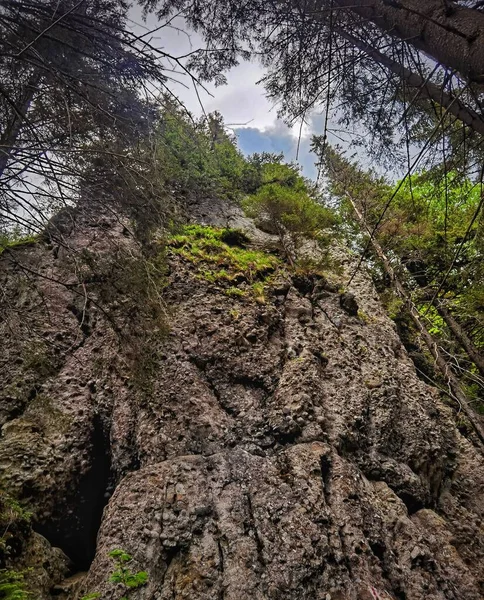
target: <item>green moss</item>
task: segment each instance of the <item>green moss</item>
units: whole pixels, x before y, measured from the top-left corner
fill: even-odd
[[[196,271],[195,277],[213,284],[222,289],[226,295],[234,297],[245,297],[254,299],[258,302],[265,303],[267,299],[267,294],[279,274],[285,276],[289,274],[312,275],[327,277],[330,270],[333,275],[341,270],[341,266],[331,259],[328,252],[318,259],[303,257],[299,258],[293,266],[271,253],[246,247],[250,239],[242,232],[235,229],[211,227],[193,224],[184,227],[167,241],[170,252],[179,256],[194,266]]]
[[[363,323],[367,324],[375,321],[375,319],[367,314],[366,312],[361,309],[360,308],[357,315],[360,321]]]
[[[228,296],[237,297],[242,297],[246,296],[246,292],[243,290],[237,287],[231,287],[227,289],[223,292]]]
[[[243,233],[233,229],[208,227],[199,225],[189,225],[184,227],[179,234],[172,236],[168,243],[172,252],[179,255],[197,267],[197,277],[211,283],[217,284],[223,287],[228,286],[224,293],[230,296],[237,296],[241,297],[247,295],[245,291],[237,287],[238,283],[246,282],[250,284],[256,298],[262,294],[260,284],[268,283],[275,272],[283,266],[282,261],[275,256],[261,251],[246,248],[247,238]]]
[[[37,235],[22,235],[16,232],[9,234],[0,234],[0,255],[6,250],[15,248],[20,246],[24,246],[31,245],[37,242],[39,238]]]
[[[231,273],[225,269],[222,269],[214,271],[207,269],[199,273],[199,278],[200,278],[212,283],[216,283],[222,281],[232,281],[233,277]]]
[[[252,284],[252,290],[254,294],[254,296],[257,302],[262,303],[262,304],[266,302],[266,296],[265,294],[267,286],[264,282],[256,282]]]
[[[0,600],[27,600],[31,596],[25,589],[24,577],[23,573],[12,570],[2,569],[0,572]]]

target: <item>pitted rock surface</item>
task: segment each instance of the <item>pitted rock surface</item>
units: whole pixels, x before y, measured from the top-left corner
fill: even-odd
[[[191,263],[172,256],[166,298],[170,322],[169,335],[151,342],[153,359],[140,382],[131,369],[136,352],[118,339],[100,303],[87,302],[83,287],[76,284],[76,263],[62,249],[39,243],[1,256],[0,265],[5,307],[2,336],[10,341],[2,369],[0,475],[3,484],[34,508],[37,529],[75,561],[93,555],[96,530],[100,525],[94,561],[69,598],[96,591],[106,600],[117,600],[121,589],[108,581],[113,565],[106,553],[118,547],[134,556],[130,568],[149,572],[149,584],[129,593],[132,599],[249,600],[440,599],[477,600],[484,596],[484,480],[481,449],[476,439],[462,437],[438,392],[417,378],[414,367],[382,307],[367,275],[360,270],[348,290],[357,304],[356,312],[341,305],[337,284],[322,280],[308,287],[290,277],[276,284],[263,305],[251,299],[229,297],[217,286],[196,277]],[[103,227],[82,217],[66,238],[68,247],[107,256],[130,243],[119,220],[105,217]],[[356,261],[345,251],[335,250],[348,274]],[[35,279],[37,294],[24,293],[26,276]],[[47,583],[41,597],[50,598]]]

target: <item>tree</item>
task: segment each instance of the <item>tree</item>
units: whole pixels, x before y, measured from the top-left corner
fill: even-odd
[[[424,121],[435,125],[429,133],[433,142],[446,139],[456,119],[465,131],[465,144],[469,147],[473,133],[484,133],[484,123],[480,106],[482,63],[484,59],[484,39],[480,32],[484,17],[479,3],[432,0],[422,8],[416,0],[402,0],[398,2],[334,0],[281,0],[270,3],[254,0],[247,3],[194,0],[143,0],[146,10],[156,11],[161,19],[179,11],[191,26],[205,37],[207,49],[192,56],[190,64],[204,78],[223,82],[223,71],[252,55],[260,58],[267,71],[263,81],[270,97],[280,103],[280,114],[291,122],[304,118],[316,107],[323,107],[325,132],[337,120],[375,154],[387,159],[389,146],[395,152],[403,139],[405,149],[418,140],[412,138],[410,133]]]
[[[237,148],[235,138],[227,133],[222,116],[217,111],[199,119],[195,119],[170,98],[165,97],[158,119],[153,125],[151,137],[156,149],[155,156],[157,165],[158,177],[167,193],[176,198],[181,204],[185,201],[192,202],[211,197],[238,199],[242,192],[242,181],[248,163]]]
[[[248,196],[243,202],[243,206],[248,216],[254,218],[263,226],[275,230],[289,262],[293,265],[297,258],[297,251],[303,239],[311,238],[322,241],[324,237],[324,230],[334,224],[334,215],[313,196],[313,192],[294,166],[285,164],[268,162],[263,165],[261,184],[256,193]]]
[[[372,22],[385,33],[403,40],[412,40],[412,44],[437,62],[459,73],[463,79],[479,84],[484,83],[484,14],[476,8],[471,8],[473,4],[479,6],[478,1],[469,6],[452,1],[427,0],[424,5],[418,0],[401,0],[394,2],[383,0],[334,0],[334,7],[350,10],[361,18]],[[313,13],[320,15],[325,3],[319,0],[313,2]]]
[[[79,178],[93,173],[95,169],[78,169],[80,162],[85,167],[85,154],[99,162],[100,157],[130,158],[132,166],[138,163],[133,159],[134,149],[142,137],[147,135],[156,116],[152,101],[156,86],[165,87],[166,79],[164,60],[170,57],[127,29],[128,1],[102,0],[33,0],[27,3],[14,0],[0,0],[0,218],[5,225],[21,223],[29,228],[41,229],[47,217],[57,208],[76,201],[79,197]]]
[[[479,407],[484,398],[484,379],[480,379],[482,364],[481,353],[483,346],[481,310],[473,311],[468,298],[474,296],[476,286],[482,286],[484,282],[480,273],[482,258],[481,250],[473,242],[480,225],[473,231],[462,262],[455,262],[455,248],[466,242],[468,221],[462,216],[473,208],[467,197],[473,194],[476,205],[480,203],[480,194],[474,194],[475,187],[466,181],[455,184],[449,195],[448,211],[439,210],[438,203],[431,203],[432,196],[441,193],[424,174],[413,178],[413,187],[402,185],[393,187],[373,173],[364,171],[336,151],[326,146],[320,155],[329,183],[330,193],[340,200],[345,219],[355,220],[366,235],[365,250],[373,249],[377,262],[382,265],[388,281],[402,303],[402,307],[436,364],[444,381],[473,424],[480,438],[484,442],[484,428],[471,407],[470,399],[477,400]],[[382,210],[392,192],[396,195],[395,201],[382,217]],[[443,286],[443,274],[448,272],[452,264],[452,281]],[[448,307],[453,305],[458,310],[459,316],[466,324],[459,323]],[[315,150],[323,150],[316,138]],[[464,358],[459,356],[459,348],[465,351]]]

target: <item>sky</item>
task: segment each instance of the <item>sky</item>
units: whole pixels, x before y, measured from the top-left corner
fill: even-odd
[[[170,88],[195,116],[201,116],[203,112],[200,100],[206,113],[218,111],[223,115],[225,123],[237,136],[239,148],[245,154],[264,151],[284,154],[286,161],[298,161],[305,176],[315,179],[318,174],[314,165],[316,158],[309,150],[312,133],[322,133],[322,117],[313,116],[309,126],[303,126],[298,153],[299,124],[291,129],[284,122],[277,118],[277,106],[273,106],[266,98],[263,86],[257,84],[265,72],[256,62],[244,62],[227,73],[227,85],[216,87],[210,84],[206,86],[209,93],[199,88],[200,102],[188,76],[176,75],[176,80],[168,84]],[[156,47],[173,56],[179,56],[203,46],[203,42],[199,36],[192,32],[188,34],[184,23],[175,21],[173,28],[163,28],[160,32],[147,35],[146,40]],[[156,17],[150,15],[144,23],[139,8],[134,6],[131,13],[133,30],[139,35],[155,29],[158,25]]]

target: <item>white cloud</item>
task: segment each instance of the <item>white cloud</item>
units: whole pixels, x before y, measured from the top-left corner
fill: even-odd
[[[246,123],[258,128],[271,127],[276,120],[276,111],[265,97],[263,86],[255,84],[264,75],[261,67],[253,62],[243,62],[226,74],[228,82],[225,86],[215,87],[212,83],[205,86],[211,95],[207,94],[203,89],[199,88],[200,99],[206,112],[211,112],[218,110],[223,116],[227,124],[242,124]],[[160,29],[162,30],[146,37],[150,44],[163,51],[173,56],[180,56],[199,48],[203,48],[203,41],[199,35],[193,32],[188,32],[185,24],[182,19],[178,19],[173,22],[173,27]],[[189,77],[185,75],[179,75],[173,74],[173,78],[179,81],[170,81],[168,86],[194,115],[199,116],[203,114],[201,106]],[[144,24],[139,6],[134,6],[131,10],[132,28],[139,35],[154,29],[159,25],[155,16],[150,15]]]
[[[212,84],[205,85],[209,93],[199,88],[199,100],[188,75],[173,75],[178,82],[173,81],[168,84],[171,90],[194,116],[200,116],[204,113],[200,105],[201,100],[205,112],[219,111],[223,115],[225,123],[234,128],[238,135],[240,144],[244,152],[249,153],[260,151],[283,152],[287,161],[295,161],[297,156],[305,174],[310,177],[317,176],[314,165],[315,157],[309,151],[312,133],[321,134],[323,129],[324,117],[316,115],[309,115],[307,121],[301,128],[298,122],[291,129],[277,118],[277,107],[272,105],[266,97],[264,87],[256,84],[265,73],[257,62],[243,62],[226,74],[228,85],[216,87]],[[164,28],[146,39],[154,46],[173,56],[180,56],[199,48],[203,48],[203,40],[197,33],[187,31],[186,25],[182,19],[178,19],[173,22],[174,28]],[[132,9],[133,28],[138,35],[154,29],[160,24],[154,15],[149,16],[147,22],[143,23],[139,6]],[[299,136],[299,153],[297,152]]]

